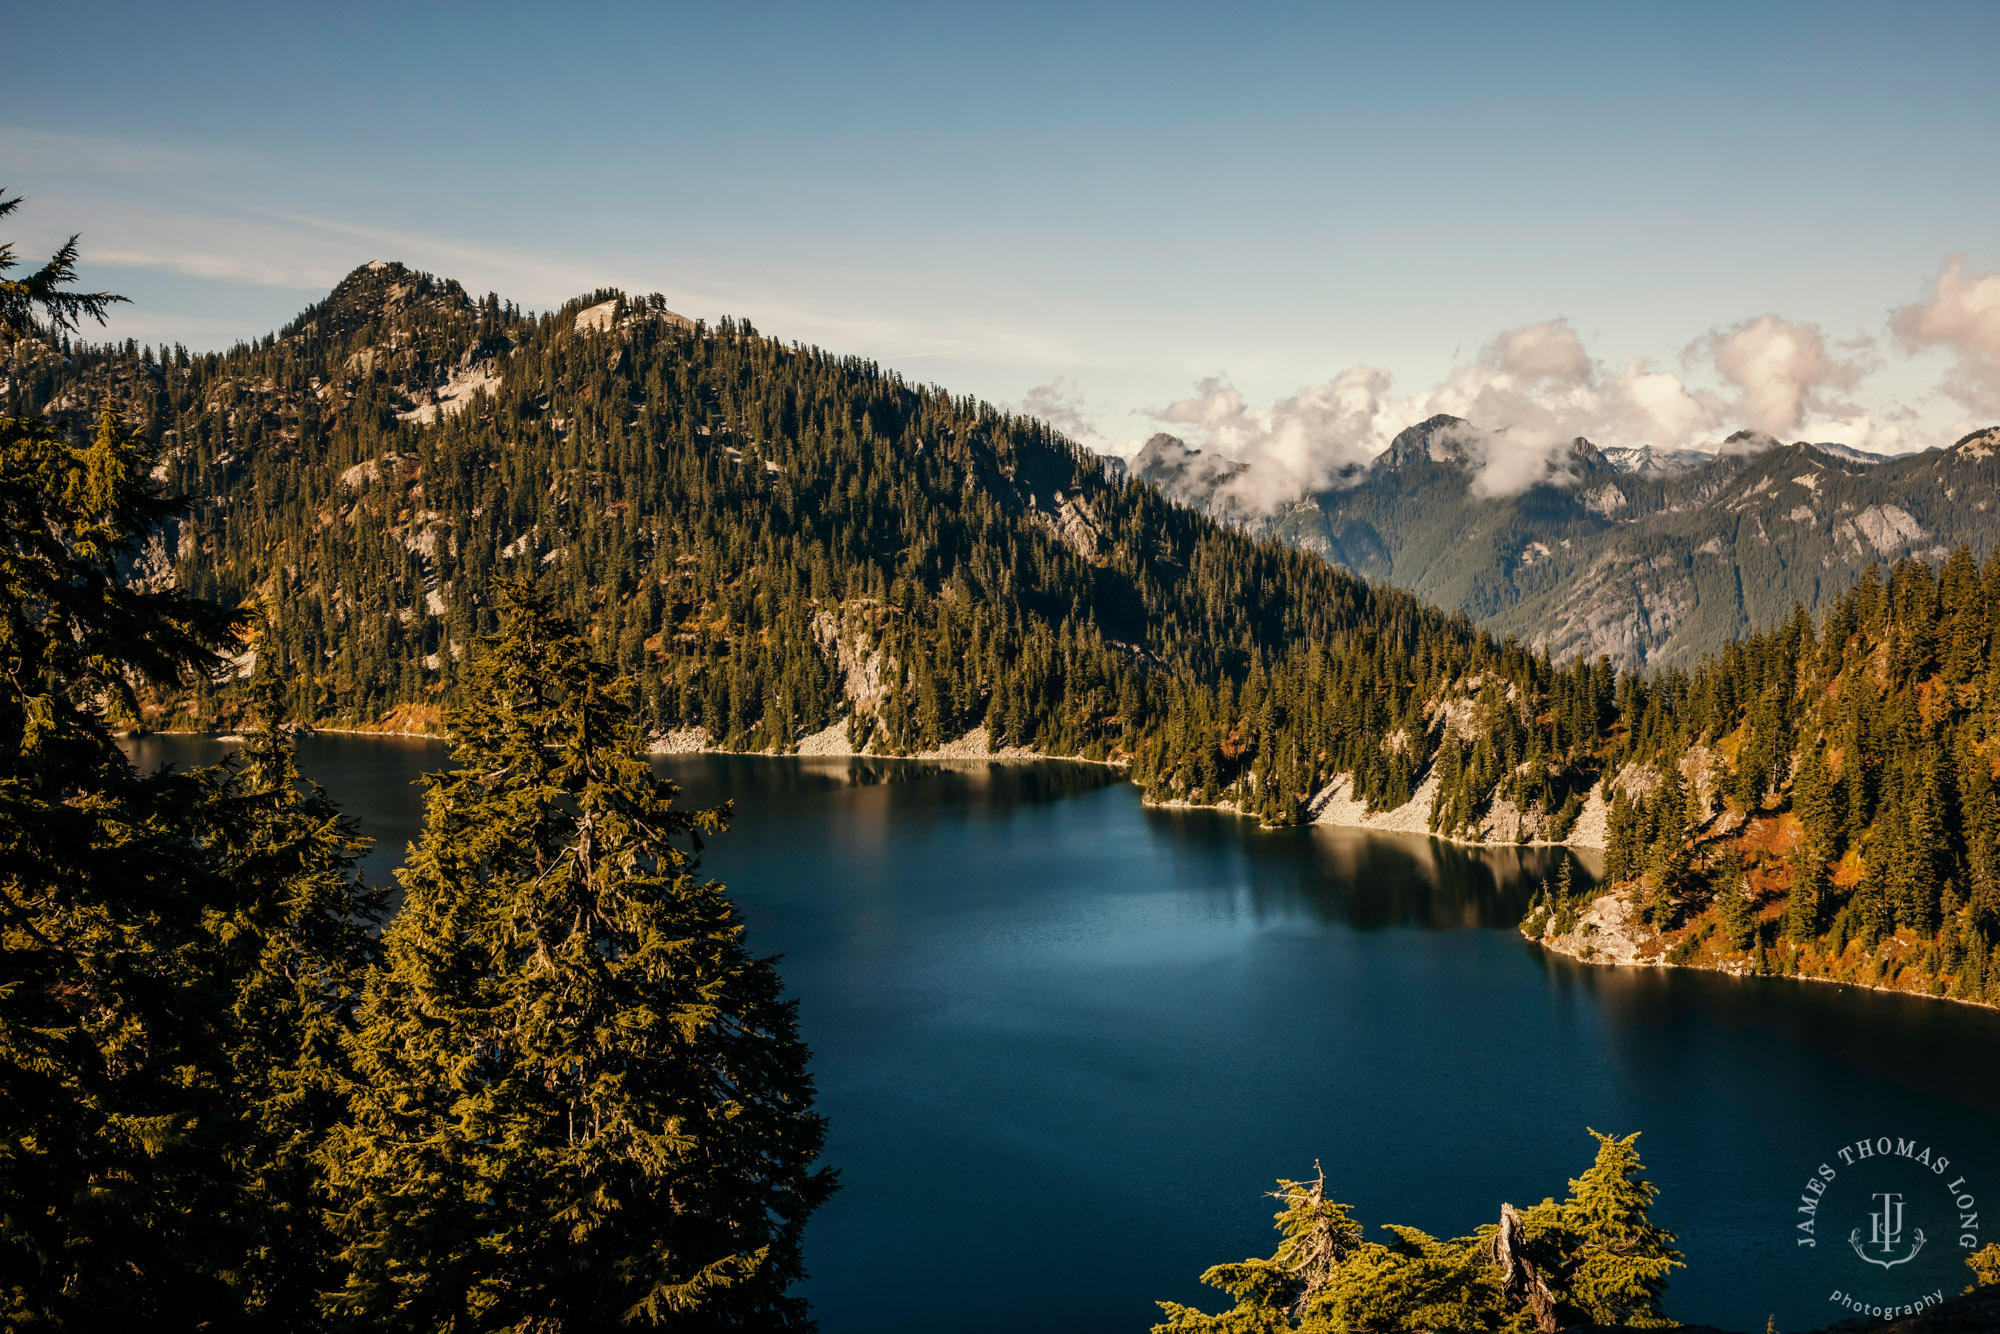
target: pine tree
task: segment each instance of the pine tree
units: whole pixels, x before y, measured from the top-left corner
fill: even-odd
[[[1308,1183],[1281,1178],[1271,1197],[1284,1203],[1273,1224],[1283,1237],[1274,1256],[1214,1266],[1202,1275],[1202,1281],[1238,1299],[1235,1309],[1218,1317],[1172,1302],[1159,1303],[1168,1319],[1154,1328],[1156,1334],[1233,1334],[1321,1327],[1318,1323],[1294,1324],[1296,1318],[1307,1313],[1329,1289],[1348,1257],[1361,1245],[1361,1227],[1351,1219],[1349,1207],[1327,1197],[1324,1174],[1315,1163],[1315,1179]]]
[[[1659,1307],[1670,1271],[1682,1265],[1674,1235],[1652,1224],[1648,1213],[1658,1191],[1644,1179],[1632,1136],[1617,1137],[1593,1133],[1599,1145],[1594,1165],[1570,1184],[1571,1196],[1560,1203],[1550,1198],[1524,1212],[1502,1204],[1500,1222],[1463,1237],[1439,1240],[1411,1227],[1385,1224],[1390,1243],[1367,1242],[1346,1207],[1326,1198],[1323,1174],[1313,1183],[1282,1181],[1276,1196],[1287,1204],[1275,1221],[1284,1238],[1274,1256],[1211,1267],[1201,1278],[1237,1299],[1232,1309],[1213,1315],[1172,1302],[1159,1303],[1168,1317],[1153,1334],[1350,1334],[1354,1331],[1447,1329],[1524,1331],[1551,1330],[1591,1322],[1650,1328],[1671,1326]]]
[[[1822,917],[1830,886],[1824,863],[1808,844],[1800,847],[1793,855],[1792,880],[1784,916],[1785,938],[1795,944],[1806,944],[1818,938],[1822,928]]]
[[[317,1294],[332,1283],[333,1240],[326,1232],[317,1151],[344,1117],[344,1088],[352,1076],[345,1049],[359,987],[378,954],[376,936],[385,895],[364,886],[353,869],[362,847],[357,827],[318,786],[301,778],[289,738],[282,732],[283,690],[269,626],[263,626],[250,698],[252,722],[237,772],[228,773],[214,794],[208,832],[226,880],[240,896],[216,922],[227,952],[223,976],[229,979],[229,1052],[235,1104],[253,1119],[255,1131],[241,1152],[240,1170],[249,1176],[257,1206],[256,1245],[244,1268],[247,1303],[264,1322],[308,1329],[318,1318]]]
[[[245,620],[186,591],[143,587],[122,577],[147,532],[178,507],[156,493],[155,451],[107,410],[89,439],[76,441],[43,417],[0,419],[0,644],[12,667],[0,681],[0,860],[6,931],[0,938],[0,1289],[0,1322],[11,1328],[245,1329],[309,1325],[329,1252],[319,1228],[311,1149],[339,1111],[331,1053],[369,943],[370,902],[352,880],[354,833],[317,789],[301,791],[288,744],[275,727],[280,692],[268,667],[253,690],[260,716],[243,766],[138,775],[111,738],[108,718],[137,718],[143,697],[206,686]],[[26,283],[0,283],[0,333],[23,337],[101,314],[113,296],[69,292],[75,240]]]
[[[72,235],[43,266],[19,278],[7,276],[20,266],[12,242],[0,242],[0,338],[28,336],[45,331],[54,334],[78,328],[83,320],[91,319],[103,324],[108,307],[128,299],[108,292],[83,292],[76,289],[76,263],[79,257],[78,236]],[[0,188],[0,219],[14,213],[24,201],[18,196],[10,198]]]
[[[44,417],[0,418],[0,651],[9,665],[0,682],[0,1119],[0,1324],[94,1327],[121,1322],[166,1329],[243,1320],[233,1274],[246,1242],[247,1193],[229,1163],[245,1129],[232,1104],[212,907],[230,894],[194,827],[211,788],[203,776],[136,774],[110,736],[104,710],[134,711],[139,687],[171,689],[213,669],[237,625],[233,616],[179,592],[138,590],[120,579],[120,565],[169,506],[153,493],[153,451],[106,411],[91,439],[73,442]],[[0,334],[11,337],[100,314],[109,296],[72,292],[73,240],[38,274],[0,282]],[[0,246],[0,273],[13,266],[11,246]],[[0,216],[19,202],[0,198]]]
[[[1754,925],[1753,911],[1746,888],[1743,872],[1739,864],[1725,868],[1722,888],[1717,898],[1717,905],[1722,921],[1724,941],[1728,949],[1737,951],[1748,950],[1753,943]]]
[[[1673,923],[1678,898],[1692,861],[1689,840],[1695,824],[1692,812],[1696,797],[1682,779],[1678,757],[1671,757],[1665,764],[1665,779],[1651,806],[1657,817],[1657,828],[1649,851],[1645,871],[1643,911],[1646,921],[1655,931],[1666,931]]]
[[[682,1328],[802,1327],[805,1305],[786,1291],[801,1275],[799,1241],[806,1219],[833,1188],[831,1173],[812,1166],[823,1139],[793,1015],[770,961],[751,957],[723,887],[696,876],[700,834],[721,829],[726,811],[687,812],[643,761],[627,683],[590,661],[584,640],[523,585],[503,589],[500,636],[483,644],[452,726],[456,769],[430,779],[424,832],[400,875],[406,901],[384,938],[385,967],[369,979],[351,1048],[359,1079],[351,1125],[331,1138],[325,1157],[351,1277],[333,1305],[360,1326],[393,1329],[594,1329],[625,1321]]]
[[[1793,789],[1793,806],[1804,828],[1808,844],[1817,858],[1823,861],[1831,859],[1838,848],[1841,820],[1838,806],[1841,789],[1834,784],[1827,769],[1823,745],[1808,740],[1802,747],[1801,758]]]
[[[1669,1327],[1674,1323],[1662,1314],[1659,1303],[1672,1270],[1683,1266],[1682,1254],[1673,1248],[1676,1236],[1652,1223],[1648,1213],[1659,1191],[1640,1175],[1644,1169],[1635,1147],[1637,1133],[1621,1137],[1589,1131],[1600,1144],[1595,1162],[1581,1177],[1570,1182],[1571,1198],[1552,1213],[1538,1209],[1527,1214],[1531,1239],[1564,1254],[1559,1300],[1578,1315],[1593,1322],[1647,1328]]]

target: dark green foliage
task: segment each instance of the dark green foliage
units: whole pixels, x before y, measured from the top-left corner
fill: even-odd
[[[291,690],[314,670],[280,618],[256,617],[255,668],[239,686],[247,617],[149,578],[165,571],[142,541],[176,509],[155,495],[157,413],[135,434],[107,410],[88,433],[32,414],[0,418],[0,1116],[0,1323],[10,1330],[359,1328],[802,1327],[797,1235],[831,1180],[811,1167],[823,1134],[773,966],[747,955],[731,905],[672,842],[720,821],[678,811],[639,758],[624,687],[532,606],[511,612],[510,655],[475,665],[461,757],[476,766],[437,783],[432,812],[456,841],[427,847],[411,873],[412,911],[386,937],[397,970],[385,973],[377,936],[382,897],[357,883],[354,826],[297,770],[282,723]],[[135,773],[110,730],[178,698],[206,718],[223,698],[247,735],[240,755],[214,769]],[[106,297],[68,293],[69,247],[40,275],[2,287],[8,396],[17,402],[60,357],[24,331],[98,314]],[[454,1140],[445,1125],[423,1146],[450,1185],[412,1224],[398,1136],[439,1093],[466,1086],[489,1139]],[[400,1051],[385,1040],[394,1017],[442,996],[457,1008],[431,1009]],[[425,1088],[384,1075],[449,1051]],[[438,919],[469,923],[462,936],[419,928]]]
[[[1413,1228],[1388,1224],[1389,1242],[1367,1242],[1345,1206],[1326,1198],[1323,1176],[1309,1184],[1281,1180],[1276,1196],[1287,1204],[1276,1220],[1284,1239],[1274,1257],[1214,1266],[1201,1278],[1237,1300],[1232,1310],[1213,1315],[1174,1303],[1160,1303],[1167,1318],[1153,1334],[1328,1334],[1402,1330],[1529,1331],[1591,1323],[1668,1328],[1659,1304],[1671,1270],[1682,1265],[1674,1236],[1649,1220],[1657,1189],[1644,1179],[1633,1136],[1617,1137],[1593,1133],[1599,1147],[1593,1166],[1570,1184],[1570,1197],[1560,1203],[1550,1198],[1523,1212],[1503,1204],[1500,1223],[1484,1225],[1472,1235],[1441,1241]]]
[[[222,798],[225,810],[214,844],[228,882],[258,888],[217,923],[228,953],[227,976],[236,979],[230,1000],[231,1066],[238,1074],[236,1098],[249,1110],[251,1132],[235,1163],[255,1202],[255,1248],[243,1267],[247,1301],[262,1319],[297,1329],[315,1324],[321,1291],[336,1281],[318,1156],[327,1137],[343,1122],[352,1070],[345,1049],[362,980],[379,956],[376,934],[385,896],[358,883],[353,867],[362,846],[357,829],[318,785],[302,779],[279,721],[279,666],[263,651],[251,688],[251,728]]]
[[[451,717],[456,769],[431,778],[424,831],[400,877],[406,900],[384,938],[385,966],[369,976],[350,1046],[358,1077],[351,1121],[334,1132],[324,1151],[349,1278],[333,1304],[369,1330],[600,1330],[626,1321],[684,1329],[804,1327],[804,1303],[785,1292],[801,1275],[799,1240],[808,1215],[832,1191],[831,1173],[811,1167],[823,1140],[801,1044],[772,963],[747,954],[741,925],[720,886],[695,874],[699,834],[722,829],[725,811],[684,811],[642,758],[626,683],[590,660],[575,633],[525,590],[502,589],[500,635],[476,654],[463,704]]]
[[[81,440],[39,416],[0,419],[0,821],[0,1319],[9,1328],[257,1328],[311,1321],[323,1250],[309,1154],[338,1110],[335,1051],[357,964],[368,958],[371,900],[352,881],[353,833],[317,790],[302,791],[270,703],[268,668],[251,692],[256,725],[242,763],[189,773],[137,774],[113,741],[107,714],[131,717],[143,692],[207,681],[243,627],[243,618],[180,591],[140,588],[123,577],[146,532],[172,511],[153,491],[154,450],[107,412]],[[99,315],[108,296],[68,292],[73,243],[39,274],[5,288],[8,333]]]
[[[1796,945],[1819,939],[1823,926],[1824,906],[1831,890],[1824,863],[1809,842],[1794,855],[1791,888],[1787,897],[1783,926],[1785,938]]]
[[[1897,986],[1991,1004],[2000,1002],[1991,961],[2000,942],[2000,816],[1993,785],[2000,740],[2000,668],[1993,654],[2000,558],[1979,570],[1962,549],[1936,570],[1917,561],[1899,563],[1884,583],[1875,570],[1831,605],[1817,633],[1803,617],[1743,641],[1695,670],[1620,681],[1623,732],[1608,743],[1607,771],[1638,764],[1662,780],[1650,798],[1635,798],[1618,783],[1609,815],[1606,879],[1626,884],[1654,929],[1666,932],[1697,916],[1719,932],[1725,950],[1750,951],[1758,971],[1771,967],[1773,938],[1751,928],[1751,904],[1727,874],[1706,906],[1692,890],[1695,857],[1734,859],[1756,834],[1766,889],[1783,888],[1781,967],[1789,972]],[[1682,773],[1698,746],[1708,755],[1708,782],[1728,793],[1736,835],[1718,835]],[[1738,764],[1717,763],[1733,745]],[[1675,949],[1690,959],[1693,946],[1685,939]]]
[[[44,329],[56,331],[77,328],[85,318],[102,323],[108,307],[127,298],[107,292],[80,292],[75,287],[78,236],[72,235],[43,266],[20,277],[10,276],[20,265],[12,242],[0,242],[0,340],[8,340]],[[0,187],[0,219],[14,213],[24,201],[18,196],[9,199]]]
[[[1740,865],[1729,865],[1722,872],[1721,886],[1716,895],[1716,908],[1721,923],[1724,946],[1729,950],[1744,951],[1751,948],[1755,937],[1755,917],[1754,908],[1746,887],[1743,873]]]
[[[222,611],[171,593],[142,593],[119,582],[117,564],[158,511],[145,482],[150,452],[107,416],[89,444],[71,444],[38,418],[0,419],[0,773],[0,902],[5,914],[0,959],[0,1179],[0,1320],[16,1328],[125,1319],[165,1328],[224,1318],[236,1303],[229,1272],[249,1244],[247,1202],[228,1162],[245,1133],[232,1102],[229,953],[212,914],[241,902],[200,836],[218,815],[219,780],[210,775],[137,776],[109,736],[100,701],[130,698],[132,681],[166,681],[211,670],[234,625]]]

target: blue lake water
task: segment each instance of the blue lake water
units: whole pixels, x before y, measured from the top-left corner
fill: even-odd
[[[1881,1299],[1965,1286],[1958,1221],[1917,1168],[1875,1179],[1833,1157],[1841,1145],[1886,1134],[1932,1145],[1988,1204],[2000,1203],[2000,1013],[1822,985],[1683,972],[1598,969],[1542,954],[1512,930],[1535,881],[1555,864],[1549,851],[1465,849],[1421,838],[1320,829],[1271,832],[1219,812],[1148,810],[1113,772],[1085,766],[695,757],[659,760],[692,803],[735,802],[732,832],[710,841],[705,867],[732,887],[759,950],[778,953],[808,1041],[843,1189],[810,1225],[808,1291],[825,1331],[1145,1330],[1161,1297],[1218,1309],[1227,1300],[1197,1282],[1208,1264],[1271,1251],[1271,1178],[1310,1174],[1315,1158],[1359,1218],[1460,1236],[1514,1204],[1562,1194],[1594,1150],[1585,1130],[1634,1131],[1661,1196],[1654,1219],[1679,1233],[1689,1267],[1674,1278],[1666,1306],[1677,1319],[1749,1330],[1811,1328],[1847,1314],[1826,1300],[1835,1289]],[[323,736],[301,742],[300,761],[378,840],[367,871],[385,879],[422,822],[416,775],[445,761],[442,746],[390,739]],[[1859,1262],[1846,1238],[1867,1224],[1868,1192],[1908,1184],[1909,1224],[1931,1229],[1924,1252],[1892,1270]],[[1815,1249],[1795,1245],[1800,1188],[1823,1160],[1842,1171]],[[213,762],[226,748],[213,740],[145,737],[130,744],[139,764]]]

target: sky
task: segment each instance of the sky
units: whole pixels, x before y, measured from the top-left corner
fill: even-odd
[[[81,231],[86,281],[128,294],[107,333],[210,350],[276,329],[360,263],[393,258],[539,309],[605,286],[662,294],[683,314],[746,317],[765,333],[877,359],[908,377],[1043,415],[1093,448],[1126,454],[1159,429],[1254,463],[1278,487],[1325,482],[1431,411],[1453,411],[1529,458],[1580,433],[1603,445],[1709,447],[1739,428],[1894,452],[1940,444],[2000,419],[2000,107],[1992,72],[2000,5],[1976,4],[989,6],[32,5],[10,16],[10,49],[52,56],[11,66],[0,114],[0,186],[28,198],[9,232],[31,255]]]

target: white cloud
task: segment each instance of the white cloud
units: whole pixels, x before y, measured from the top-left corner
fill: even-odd
[[[1587,385],[1596,380],[1596,366],[1567,320],[1559,319],[1515,328],[1500,335],[1486,350],[1482,359],[1495,370],[1520,383],[1568,387]]]
[[[1714,430],[1724,411],[1717,395],[1692,391],[1680,376],[1650,368],[1642,359],[1633,358],[1618,372],[1607,378],[1608,427],[1603,443],[1651,445],[1664,448],[1680,447],[1700,434]]]
[[[1906,348],[1913,351],[1940,346],[1955,353],[1955,363],[1941,386],[1944,393],[1973,412],[1986,415],[2000,414],[2000,273],[1968,271],[1964,254],[1954,254],[1948,258],[1928,294],[1920,301],[1893,311],[1890,318],[1890,328]]]
[[[1706,350],[1719,374],[1740,392],[1733,409],[1737,419],[1750,428],[1775,437],[1790,438],[1803,425],[1810,411],[1825,405],[1826,390],[1852,388],[1865,370],[1858,360],[1840,358],[1830,353],[1820,330],[1811,324],[1796,324],[1769,314],[1712,333],[1698,345]]]
[[[1306,492],[1334,485],[1367,463],[1379,446],[1388,373],[1374,367],[1352,367],[1320,385],[1310,386],[1264,410],[1252,409],[1238,390],[1217,376],[1198,383],[1195,395],[1148,413],[1157,420],[1182,429],[1230,460],[1252,465],[1228,477],[1221,500],[1249,512],[1268,512]]]

